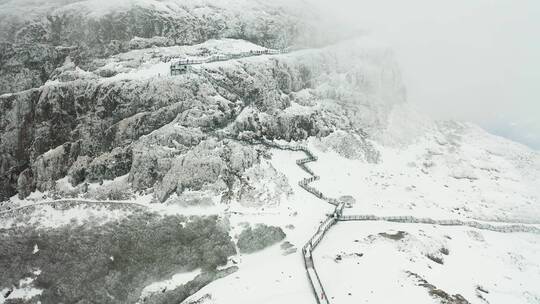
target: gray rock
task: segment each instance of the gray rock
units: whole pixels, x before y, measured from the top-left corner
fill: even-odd
[[[92,160],[90,157],[86,156],[79,156],[76,160],[72,165],[68,171],[69,181],[72,186],[75,186],[82,182],[86,179],[87,172],[87,168],[91,162]]]
[[[162,180],[156,188],[156,196],[158,200],[164,201],[174,192],[181,194],[185,189],[202,190],[205,186],[215,184],[219,179],[224,185],[231,184],[230,179],[252,166],[257,160],[257,153],[253,148],[241,145],[233,141],[218,141],[215,139],[210,139],[200,143],[185,154],[174,159],[170,168],[164,176]]]
[[[204,14],[195,6],[187,4],[176,8],[172,6],[165,10],[141,3],[123,8],[103,8],[104,13],[93,14],[92,4],[79,3],[60,7],[61,2],[56,2],[39,14],[38,3],[29,8],[23,6],[11,11],[8,2],[5,7],[0,4],[0,69],[0,94],[39,87],[50,77],[55,69],[63,63],[66,56],[70,56],[76,64],[84,67],[91,66],[92,60],[135,49],[148,47],[192,44],[211,39],[228,37],[243,38],[266,46],[283,47],[290,45],[298,36],[299,18],[291,18],[294,13],[290,10],[284,10],[277,6],[260,4],[265,9],[253,10],[250,14],[246,14],[235,5],[221,5],[213,3],[205,7]],[[25,9],[32,10],[32,14],[16,15]]]
[[[33,173],[36,189],[40,191],[46,191],[54,188],[57,179],[64,177],[67,173],[69,168],[69,160],[70,144],[64,144],[39,156],[33,164],[31,170]],[[30,189],[26,189],[26,194]]]
[[[391,71],[394,66],[378,57],[372,64],[368,55],[343,52],[359,47],[353,44],[284,55],[235,60],[234,64],[210,65],[181,76],[144,79],[105,81],[98,75],[74,77],[79,62],[67,60],[53,73],[57,83],[0,97],[0,200],[5,199],[19,192],[22,198],[35,189],[46,191],[54,188],[56,180],[69,175],[71,184],[109,179],[128,174],[133,190],[153,189],[157,199],[163,201],[173,193],[181,194],[186,189],[201,189],[205,187],[225,192],[225,200],[234,194],[233,186],[241,184],[242,172],[260,157],[253,149],[226,139],[232,137],[301,140],[311,137],[324,137],[338,130],[356,135],[360,153],[367,161],[377,162],[378,153],[369,144],[367,131],[380,125],[392,104],[400,101],[401,84],[392,78],[382,87],[368,85],[371,77],[379,76],[376,72]],[[96,66],[117,61],[137,67],[141,64],[121,56],[107,59],[92,59]],[[63,147],[53,155],[44,155],[59,147]],[[378,102],[370,104],[371,97]]]

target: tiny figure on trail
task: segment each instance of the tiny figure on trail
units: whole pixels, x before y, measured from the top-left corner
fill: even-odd
[[[321,292],[321,300],[324,300],[324,292]]]

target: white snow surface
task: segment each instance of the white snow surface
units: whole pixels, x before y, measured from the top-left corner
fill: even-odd
[[[539,205],[540,161],[537,153],[523,146],[489,134],[472,125],[459,123],[432,123],[426,121],[406,140],[390,141],[397,134],[382,134],[378,141],[371,142],[381,154],[379,163],[347,159],[334,150],[320,151],[320,141],[311,139],[307,144],[318,157],[318,161],[308,164],[322,179],[312,184],[330,197],[353,196],[356,201],[352,208],[345,209],[345,214],[408,215],[438,219],[472,219],[498,221],[500,226],[507,222],[540,223]],[[524,233],[507,234],[464,227],[446,227],[422,224],[403,224],[384,222],[342,222],[333,227],[314,253],[315,264],[331,303],[439,303],[408,270],[452,296],[460,294],[471,303],[485,303],[482,297],[491,303],[540,303],[540,235]],[[256,223],[262,222],[282,227],[287,234],[286,240],[294,244],[299,250],[294,254],[284,256],[277,245],[252,254],[235,257],[240,268],[237,273],[212,283],[193,295],[190,300],[200,299],[203,303],[313,303],[314,299],[303,265],[300,249],[316,230],[329,206],[295,185],[305,174],[294,163],[296,159],[303,157],[302,153],[273,150],[272,165],[287,176],[294,193],[278,206],[264,209],[267,215],[243,217],[231,216],[231,225],[235,227],[243,222]],[[405,230],[405,238],[397,241],[381,237],[379,233],[394,233]],[[442,266],[426,257],[427,253],[444,259]],[[448,256],[441,253],[443,247],[449,250]],[[342,255],[342,261],[334,261],[338,254]],[[287,224],[294,224],[294,229],[287,229]],[[398,128],[400,132],[408,133],[406,129]]]
[[[403,224],[383,222],[347,222],[338,224],[330,231],[315,252],[314,256],[321,277],[327,293],[334,303],[438,303],[428,293],[424,287],[418,286],[418,281],[408,275],[407,271],[418,274],[431,284],[451,295],[460,294],[471,303],[486,303],[476,295],[480,294],[490,303],[528,303],[537,303],[540,298],[540,290],[538,284],[540,280],[540,236],[523,233],[513,235],[460,227],[444,227],[421,224]],[[379,233],[394,233],[401,230],[407,233],[402,240],[393,240],[379,235]],[[427,253],[443,258],[443,265],[439,264],[426,257]],[[440,253],[441,248],[447,248],[450,254],[446,255]],[[489,293],[478,291],[478,286]],[[335,261],[339,254],[343,259]]]
[[[114,82],[128,80],[145,80],[158,77],[170,77],[170,67],[173,62],[178,59],[187,59],[194,60],[205,59],[211,55],[222,54],[235,54],[252,51],[261,51],[266,50],[266,48],[244,40],[236,39],[212,39],[199,44],[190,45],[148,48],[133,50],[115,55],[106,59],[102,66],[94,71],[87,71],[75,66],[69,61],[62,67],[57,70],[63,73],[69,73],[76,76],[76,79],[99,79],[103,82]],[[43,86],[52,86],[59,85],[63,82],[58,79],[48,81]],[[115,76],[107,77],[98,76],[105,71],[108,72],[113,72]]]
[[[297,252],[289,255],[284,255],[284,250],[277,244],[261,251],[251,254],[240,254],[233,258],[238,264],[239,270],[235,273],[223,279],[216,281],[205,287],[187,300],[194,300],[200,298],[209,292],[211,296],[210,303],[313,303],[311,288],[307,281],[300,252],[303,245],[311,236],[326,213],[332,211],[331,206],[317,199],[300,188],[296,182],[305,177],[305,173],[295,164],[295,160],[305,156],[300,152],[273,150],[272,165],[279,171],[286,175],[293,190],[293,194],[289,198],[274,206],[266,207],[257,214],[248,213],[244,215],[240,213],[250,211],[236,203],[230,209],[240,212],[229,217],[230,225],[237,228],[232,235],[240,231],[244,223],[256,224],[263,223],[280,227],[288,234],[285,240],[297,247]]]
[[[322,149],[320,140],[312,139],[305,143],[318,157],[318,161],[308,164],[322,179],[312,184],[332,198],[350,194],[356,201],[352,208],[345,209],[345,214],[408,215],[438,219],[473,219],[507,222],[539,223],[539,155],[525,147],[491,135],[472,125],[455,123],[426,123],[419,133],[403,141],[379,140],[370,142],[380,153],[380,161],[376,163],[342,157],[334,148]],[[526,233],[507,234],[462,227],[444,227],[422,224],[405,224],[382,222],[348,222],[335,225],[314,252],[315,264],[331,303],[395,303],[400,300],[415,303],[438,303],[409,271],[451,295],[460,294],[472,303],[483,303],[478,294],[492,303],[538,303],[540,291],[536,283],[540,280],[540,236]],[[142,196],[132,201],[147,206],[148,210],[162,214],[205,215],[218,214],[231,226],[231,237],[235,240],[246,224],[254,225],[262,223],[281,227],[287,234],[285,241],[290,242],[298,251],[289,254],[278,244],[251,254],[238,254],[229,260],[240,268],[236,273],[205,286],[187,300],[203,299],[203,303],[313,303],[313,297],[301,256],[301,248],[314,233],[326,214],[333,211],[332,206],[316,198],[302,189],[296,183],[307,175],[295,163],[304,153],[271,149],[272,157],[269,162],[264,161],[255,175],[261,186],[254,199],[262,202],[250,204],[235,201],[227,205],[220,203],[220,196],[211,196],[206,206],[187,206],[172,198],[165,204],[150,204],[150,196]],[[44,205],[36,209],[31,218],[35,224],[50,228],[75,222],[92,221],[102,223],[129,215],[132,211],[80,206],[65,210],[57,210]],[[198,271],[174,275],[171,279],[147,286],[146,293],[187,283],[197,275]],[[291,191],[277,192],[275,176],[270,167],[285,175]],[[378,233],[393,234],[399,231],[406,232],[404,239],[394,240],[383,237]],[[427,253],[444,259],[444,264],[440,265],[427,258]],[[208,193],[193,191],[185,195],[207,197]],[[439,253],[442,247],[449,249],[449,255]],[[380,134],[388,139],[396,134]],[[265,184],[268,193],[259,192]],[[341,261],[335,259],[338,254],[342,256]],[[35,193],[35,200],[43,194]],[[489,291],[483,294],[478,288]]]
[[[387,61],[393,56],[377,45],[353,44],[338,51],[356,54],[351,62],[337,60],[348,56],[336,56],[336,70],[346,70],[352,64],[365,65],[366,87],[351,99],[368,107],[380,107],[391,112],[387,118],[359,113],[359,121],[388,120],[384,130],[370,130],[370,143],[381,155],[376,163],[343,157],[338,150],[320,148],[321,142],[315,138],[303,143],[318,156],[318,161],[307,165],[322,177],[312,185],[330,197],[352,196],[356,201],[344,214],[407,215],[437,219],[461,219],[540,224],[540,154],[523,146],[489,134],[471,124],[451,122],[433,122],[400,105],[395,106],[406,98],[395,89],[400,80],[399,72]],[[415,274],[450,295],[460,294],[471,303],[513,303],[540,304],[540,235],[524,233],[507,234],[464,227],[445,227],[423,224],[406,224],[383,222],[348,222],[338,224],[331,229],[314,252],[315,264],[331,303],[438,303],[411,273]],[[231,227],[231,236],[235,241],[245,225],[262,223],[281,227],[287,234],[286,240],[298,250],[290,255],[277,244],[253,254],[238,254],[229,260],[240,268],[236,273],[207,285],[186,301],[205,298],[201,303],[311,303],[315,303],[301,256],[301,249],[333,207],[301,189],[296,183],[307,175],[295,163],[304,153],[272,149],[272,160],[261,167],[271,166],[286,176],[292,191],[279,192],[270,174],[266,177],[257,172],[246,172],[261,178],[256,190],[267,189],[256,194],[253,205],[235,201],[227,205],[221,204],[219,195],[210,196],[208,206],[186,206],[174,202],[174,197],[165,204],[150,204],[151,195],[142,195],[130,200],[162,215],[221,215]],[[197,59],[216,54],[236,53],[265,48],[243,40],[221,39],[190,46],[157,47],[132,51],[109,57],[100,69],[91,72],[82,70],[67,61],[64,68],[80,78],[97,78],[101,81],[147,80],[156,77],[168,77],[171,61],[163,62],[164,57]],[[171,13],[184,10],[184,6],[199,7],[198,14],[205,14],[205,6],[212,5],[246,11],[247,0],[189,0],[51,1],[22,0],[1,2],[0,8],[23,11],[39,2],[50,12],[86,11],[95,18],[136,5]],[[127,209],[77,205],[64,211],[41,204],[28,214],[1,218],[0,229],[24,225],[34,225],[41,228],[56,228],[64,225],[92,223],[97,225],[129,216],[133,212]],[[185,284],[198,275],[200,270],[173,275],[169,280],[154,283],[144,288],[143,295]],[[32,287],[33,277],[22,279],[8,298],[30,299],[43,291]],[[322,80],[320,91],[340,89],[348,93],[347,82],[337,76]],[[303,114],[328,105],[319,100],[312,108],[296,103],[286,110],[289,115]],[[35,192],[25,200],[12,199],[10,205],[22,206],[42,201],[46,193]],[[310,60],[308,55],[317,50],[305,50],[296,53],[294,60]],[[236,63],[232,61],[207,64],[208,69]],[[109,78],[98,76],[101,71],[115,71],[115,75]],[[396,241],[379,233],[405,236]],[[48,81],[45,86],[61,85],[62,80]],[[67,179],[58,180],[59,185],[69,190]],[[441,265],[427,255],[443,258]],[[91,184],[89,190],[98,191],[100,186]],[[246,61],[266,60],[264,55]],[[3,289],[0,293],[0,304],[5,302]],[[312,96],[301,90],[297,97]],[[116,181],[106,181],[104,185],[125,180],[125,176]],[[210,195],[194,192],[185,195]],[[37,244],[32,252],[40,254]]]
[[[76,224],[81,225],[87,223],[91,223],[96,225],[100,225],[112,221],[121,219],[131,214],[131,211],[119,209],[111,209],[105,206],[91,206],[79,205],[63,210],[56,209],[48,205],[39,205],[36,209],[18,217],[9,217],[3,218],[0,222],[0,229],[6,229],[11,227],[30,226],[34,226],[42,228],[56,228],[71,224]]]
[[[469,124],[448,123],[437,125],[435,130],[418,137],[415,142],[405,146],[386,146],[373,143],[381,153],[381,163],[373,164],[342,158],[335,152],[317,152],[319,161],[310,165],[323,179],[312,184],[331,197],[338,197],[342,195],[352,195],[358,203],[348,212],[354,214],[399,215],[412,215],[420,217],[445,218],[471,218],[487,220],[534,223],[540,223],[540,155],[524,146],[497,137]]]
[[[487,221],[540,223],[539,202],[540,163],[538,153],[525,147],[491,135],[471,124],[448,123],[425,123],[405,140],[394,141],[396,135],[392,125],[376,140],[370,142],[380,153],[380,162],[370,163],[362,159],[345,158],[335,148],[321,149],[321,140],[311,139],[305,143],[318,157],[318,161],[307,164],[322,178],[312,184],[330,197],[351,195],[356,201],[352,207],[345,209],[345,214],[408,215],[438,219],[475,219]],[[395,303],[399,300],[416,303],[438,303],[409,271],[451,295],[460,294],[472,303],[483,303],[480,296],[492,303],[538,303],[540,292],[537,283],[540,279],[540,235],[524,233],[507,234],[462,227],[444,227],[422,224],[403,224],[383,222],[348,222],[335,225],[314,252],[315,264],[331,303]],[[272,149],[272,159],[268,162],[264,161],[255,175],[261,186],[254,199],[262,202],[250,204],[235,201],[226,205],[221,203],[218,195],[210,197],[206,206],[186,206],[173,198],[165,204],[150,204],[150,195],[138,197],[133,201],[161,214],[205,215],[220,214],[231,227],[231,236],[235,241],[245,225],[262,223],[281,227],[287,234],[285,241],[290,242],[298,251],[289,254],[278,244],[251,254],[238,254],[229,260],[240,268],[236,273],[207,285],[188,300],[204,299],[202,303],[313,303],[313,297],[301,256],[301,248],[314,233],[326,214],[333,211],[332,206],[316,198],[302,189],[296,183],[307,175],[295,163],[304,153]],[[132,211],[119,209],[113,211],[81,205],[67,210],[59,210],[43,205],[31,214],[29,223],[49,227],[88,221],[102,223],[127,216]],[[194,278],[199,272],[176,274],[171,279],[148,286],[146,292],[185,284]],[[277,192],[275,176],[270,167],[285,175],[291,191]],[[404,239],[394,240],[383,237],[379,233],[393,234],[399,231],[406,232]],[[427,253],[444,259],[444,264],[438,264],[427,258]],[[207,197],[208,193],[194,191],[185,195]],[[440,254],[443,247],[449,250],[449,255]],[[90,185],[92,189],[99,191],[99,185]],[[265,184],[268,193],[259,192]],[[32,197],[39,199],[41,193],[35,193]],[[335,259],[338,254],[342,256],[340,262]]]
[[[149,285],[144,288],[141,294],[141,299],[153,293],[160,292],[164,290],[172,290],[193,280],[195,277],[201,273],[201,269],[197,269],[189,272],[178,273],[172,276],[170,279],[153,283]]]

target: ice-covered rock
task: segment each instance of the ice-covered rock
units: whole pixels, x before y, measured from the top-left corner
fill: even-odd
[[[220,183],[231,186],[238,173],[250,166],[234,162],[240,160],[253,164],[252,157],[224,158],[211,149],[224,146],[236,153],[232,143],[219,143],[224,139],[250,133],[252,138],[302,140],[312,136],[324,137],[336,131],[350,132],[357,145],[356,152],[340,149],[354,157],[362,156],[369,162],[377,162],[377,152],[366,139],[384,123],[390,109],[404,100],[402,86],[396,73],[376,86],[368,85],[372,78],[385,79],[387,73],[396,69],[390,55],[384,55],[384,49],[367,45],[361,39],[319,49],[299,51],[284,55],[262,56],[209,64],[193,68],[191,72],[180,76],[156,75],[149,77],[105,78],[100,76],[53,82],[40,88],[0,97],[3,110],[0,114],[2,166],[1,181],[4,199],[16,193],[18,175],[24,172],[19,183],[21,198],[35,189],[43,191],[54,189],[54,181],[69,174],[73,184],[111,179],[128,173],[134,190],[144,190],[157,185],[156,198],[164,200],[173,192],[181,193],[184,188],[198,189],[201,184],[216,182],[224,167],[232,170],[226,178],[220,178]],[[234,40],[185,47],[184,52],[200,52],[208,45],[222,50],[228,47],[250,47],[254,44]],[[191,163],[192,167],[205,165],[211,171],[193,183],[178,175],[195,173],[185,165]],[[119,63],[126,64],[151,52],[147,50],[118,56]],[[206,162],[189,151],[205,140],[216,143],[196,152],[207,157]],[[129,69],[140,69],[141,64],[136,60]],[[336,77],[341,79],[340,86],[334,86]],[[53,148],[57,152],[43,155]],[[66,72],[71,64],[66,62]]]

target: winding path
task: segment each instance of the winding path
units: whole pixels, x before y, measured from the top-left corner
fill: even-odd
[[[275,149],[294,151],[302,151],[307,157],[296,160],[296,164],[310,176],[299,181],[298,183],[301,188],[335,207],[333,213],[327,215],[314,234],[302,248],[302,253],[304,264],[308,279],[311,285],[314,296],[318,304],[330,304],[330,303],[321,280],[317,272],[313,258],[313,252],[331,227],[339,222],[354,221],[384,221],[404,223],[417,223],[447,226],[465,226],[480,229],[506,233],[521,232],[540,234],[540,228],[535,226],[511,223],[504,225],[493,225],[489,223],[474,221],[452,220],[436,220],[428,218],[420,218],[409,216],[387,216],[365,215],[343,215],[344,208],[347,207],[345,202],[340,201],[337,199],[328,197],[309,184],[320,179],[306,164],[317,161],[317,157],[308,148],[297,145],[286,145],[267,140],[249,141],[254,144],[261,144]],[[100,205],[119,205],[124,207],[148,209],[147,205],[126,201],[106,201],[75,199],[60,199],[62,200],[47,201],[23,206],[2,211],[0,211],[0,218],[4,215],[23,211],[37,206],[50,205],[54,207],[58,205],[65,205],[69,206],[85,204]]]
[[[306,158],[298,159],[295,163],[311,176],[298,181],[299,186],[310,193],[330,204],[335,206],[334,212],[326,218],[315,233],[303,247],[302,252],[304,262],[304,266],[315,297],[318,303],[330,304],[329,300],[326,295],[323,285],[315,267],[312,255],[313,251],[320,242],[328,230],[335,224],[342,213],[345,206],[345,202],[340,202],[336,199],[326,197],[322,192],[311,186],[309,184],[321,178],[306,166],[307,163],[317,161],[317,157],[306,147],[293,145],[284,145],[266,140],[259,142],[270,147],[282,150],[301,151],[306,154]]]
[[[446,226],[465,226],[480,229],[506,233],[521,232],[540,234],[540,228],[534,226],[511,223],[504,225],[494,225],[477,221],[447,220],[436,220],[428,218],[420,218],[409,216],[384,216],[384,217],[372,215],[343,215],[343,211],[346,206],[345,202],[325,196],[322,192],[309,185],[311,182],[321,179],[305,164],[317,161],[317,157],[306,147],[295,145],[286,145],[280,144],[267,140],[263,140],[258,143],[274,148],[282,150],[301,151],[307,156],[296,161],[297,165],[311,176],[300,180],[298,185],[318,198],[327,202],[335,207],[334,212],[326,217],[315,233],[302,248],[302,252],[305,268],[316,300],[318,304],[330,304],[329,300],[317,271],[313,260],[312,253],[330,228],[338,222],[355,221],[384,221],[404,223],[419,223]]]
[[[474,228],[506,233],[517,232],[524,232],[540,234],[540,228],[532,226],[518,224],[500,225],[495,225],[474,221],[448,220],[435,220],[428,218],[418,218],[410,216],[393,216],[381,217],[373,215],[350,215],[344,216],[343,211],[346,206],[345,202],[342,202],[337,199],[328,197],[310,184],[315,181],[321,179],[305,164],[317,161],[317,157],[308,148],[297,145],[285,145],[264,139],[262,140],[247,140],[252,143],[258,143],[270,147],[282,150],[301,151],[307,156],[296,161],[296,164],[310,176],[303,179],[298,183],[300,187],[322,200],[334,206],[334,212],[326,217],[315,233],[302,248],[302,253],[304,261],[304,266],[316,300],[318,304],[329,304],[330,302],[328,298],[316,269],[312,254],[315,249],[330,228],[338,222],[355,221],[385,221],[405,223],[420,223],[447,226],[468,226]],[[277,54],[288,53],[288,50],[267,50],[261,51],[252,51],[235,54],[217,55],[195,60],[187,59],[177,61],[171,64],[171,75],[177,75],[187,72],[188,67],[192,65],[221,61],[268,54]],[[207,77],[212,81],[213,77]]]

